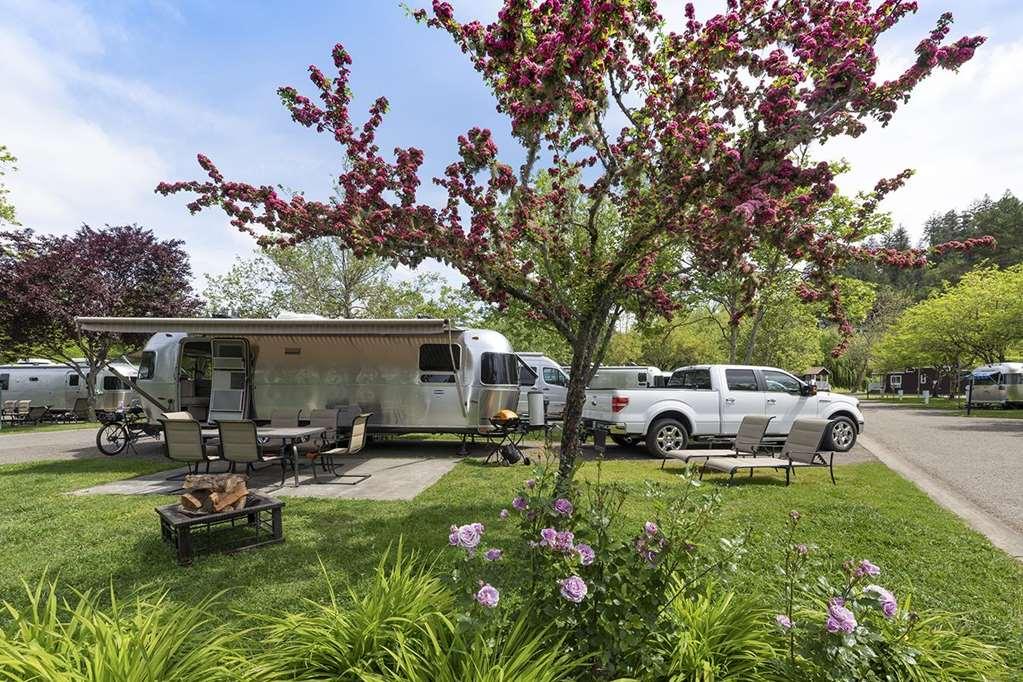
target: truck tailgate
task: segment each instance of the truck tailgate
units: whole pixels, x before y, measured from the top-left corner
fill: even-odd
[[[584,403],[583,416],[584,419],[606,422],[613,422],[616,415],[612,411],[612,397],[617,391],[614,389],[597,389],[586,391],[586,398]]]

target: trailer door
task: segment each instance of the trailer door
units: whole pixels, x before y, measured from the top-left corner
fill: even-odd
[[[248,378],[248,343],[242,339],[213,339],[212,344],[212,357],[213,371],[208,420],[212,422],[220,419],[227,420],[236,420],[245,419],[247,412]]]

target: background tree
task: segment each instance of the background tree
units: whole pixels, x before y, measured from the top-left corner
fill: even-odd
[[[96,372],[107,363],[114,348],[125,350],[143,343],[144,338],[79,331],[74,319],[79,316],[169,317],[192,314],[198,309],[198,302],[191,294],[189,261],[178,240],[159,241],[150,231],[134,225],[94,229],[85,225],[71,236],[35,236],[28,230],[8,235],[8,249],[0,257],[0,327],[9,344],[2,349],[7,358],[43,356],[66,364],[84,378],[91,412],[94,416]],[[74,359],[85,358],[84,370]]]
[[[7,225],[18,225],[15,209],[8,199],[9,191],[2,181],[0,183],[0,227]],[[14,164],[17,160],[9,151],[5,145],[0,144],[0,179],[10,171],[15,169]]]
[[[688,288],[688,276],[669,277],[683,252],[695,273],[735,269],[748,282],[756,278],[758,265],[745,257],[765,245],[777,250],[787,261],[804,262],[803,300],[832,299],[830,314],[843,320],[833,273],[848,258],[874,258],[909,266],[920,264],[922,254],[852,249],[878,200],[904,182],[908,173],[880,182],[844,238],[818,234],[812,219],[835,192],[833,169],[826,163],[810,163],[803,152],[811,144],[864,133],[870,119],[886,125],[917,84],[937,68],[958,69],[984,40],[973,36],[946,43],[952,16],[943,14],[934,30],[917,45],[915,62],[893,80],[877,81],[876,40],[917,7],[915,1],[849,2],[730,0],[726,12],[701,23],[689,4],[682,32],[668,32],[653,0],[610,0],[600,3],[506,0],[493,24],[457,21],[450,3],[434,0],[432,17],[422,9],[414,17],[448,33],[491,89],[521,149],[506,158],[516,160],[518,171],[501,159],[490,130],[473,128],[458,139],[459,156],[435,182],[448,193],[442,206],[423,203],[418,195],[423,151],[413,147],[395,149],[390,161],[380,151],[376,135],[389,103],[376,99],[364,124],[351,119],[350,54],[339,44],[333,51],[336,78],[310,67],[319,103],[286,86],[278,92],[296,122],[328,134],[344,148],[340,202],[282,199],[274,188],[228,181],[206,156],[198,157],[208,180],[159,184],[157,192],[195,192],[190,210],[219,206],[237,228],[256,234],[263,244],[337,235],[359,255],[375,253],[413,267],[432,256],[461,271],[476,295],[499,306],[516,299],[556,329],[573,349],[561,447],[560,480],[567,480],[574,470],[585,384],[603,355],[622,310],[673,312]]]
[[[1001,271],[993,267],[976,269],[965,274],[957,284],[946,284],[943,290],[907,309],[884,336],[877,350],[879,366],[885,370],[908,367],[936,366],[948,374],[974,362],[989,363],[1004,361],[1011,352],[1019,352],[1023,337],[1023,265],[1016,265]]]

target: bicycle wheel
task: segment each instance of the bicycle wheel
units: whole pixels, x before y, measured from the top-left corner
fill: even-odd
[[[96,444],[98,449],[104,454],[108,456],[112,456],[120,454],[126,447],[128,443],[129,437],[128,431],[122,424],[116,423],[111,423],[101,427],[97,433],[96,438]]]

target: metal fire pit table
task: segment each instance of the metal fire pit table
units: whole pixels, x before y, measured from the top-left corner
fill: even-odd
[[[284,502],[258,493],[250,493],[246,500],[246,505],[243,509],[205,514],[185,513],[177,503],[154,508],[160,518],[162,538],[176,548],[177,560],[180,565],[190,565],[197,550],[201,552],[235,552],[271,544],[283,542],[282,513]]]

